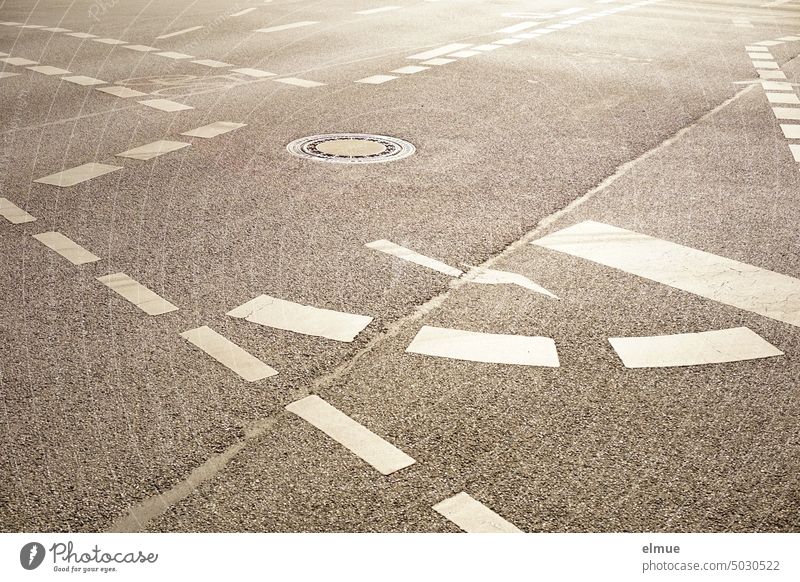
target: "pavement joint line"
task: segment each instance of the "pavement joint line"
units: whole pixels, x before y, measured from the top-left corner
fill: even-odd
[[[461,492],[436,504],[431,508],[467,533],[524,533],[520,529],[486,506],[475,499],[465,492]]]
[[[101,259],[64,235],[59,232],[51,231],[33,235],[34,238],[53,251],[65,258],[73,264],[78,265],[99,261]]]

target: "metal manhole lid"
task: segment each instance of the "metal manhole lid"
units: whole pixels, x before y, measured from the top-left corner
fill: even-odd
[[[310,136],[295,140],[288,144],[286,148],[291,154],[302,158],[334,163],[355,164],[385,162],[401,159],[412,155],[415,151],[415,147],[410,143],[400,139],[381,135],[366,134],[342,133],[340,134],[326,134]]]

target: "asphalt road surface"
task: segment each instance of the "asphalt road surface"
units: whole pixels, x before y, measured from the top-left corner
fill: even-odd
[[[800,0],[756,0],[438,0],[44,1],[4,0],[0,4],[0,419],[0,524],[5,531],[798,531],[800,527],[800,109]],[[296,154],[286,150],[291,141],[322,135]]]

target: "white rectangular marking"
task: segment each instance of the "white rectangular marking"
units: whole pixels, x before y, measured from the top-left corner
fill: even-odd
[[[536,26],[539,22],[526,21],[495,31],[500,34],[509,34],[522,31]]]
[[[68,29],[60,27],[47,27],[49,28],[44,28],[41,30],[50,32],[59,33],[70,32],[70,29]]]
[[[424,65],[435,66],[439,66],[455,62],[455,59],[449,59],[439,57],[441,58],[436,58],[421,62]]]
[[[183,135],[193,137],[206,138],[206,139],[215,137],[235,130],[246,126],[247,124],[223,121],[218,121],[180,134]]]
[[[79,245],[64,235],[58,232],[46,232],[32,236],[37,240],[75,265],[79,265],[99,261],[100,258]]]
[[[62,77],[62,80],[79,85],[84,86],[90,86],[106,84],[106,82],[102,80],[86,76],[80,75],[70,76]]]
[[[109,38],[100,38],[92,40],[95,42],[111,45],[122,45],[127,44],[127,42],[121,40]]]
[[[154,38],[159,39],[164,39],[176,36],[181,35],[197,30],[204,28],[203,26],[196,26],[192,27],[165,34]]]
[[[452,277],[460,277],[464,272],[435,259],[423,255],[385,239],[381,239],[365,244],[367,248],[379,251],[412,263],[425,267]]]
[[[559,359],[555,343],[551,338],[543,337],[493,334],[427,326],[423,326],[407,348],[406,352],[446,358],[478,362],[532,366],[559,367]]]
[[[354,81],[358,83],[375,85],[384,83],[398,78],[397,76],[387,75],[376,75]]]
[[[260,295],[250,301],[230,311],[227,315],[236,318],[242,318],[254,323],[283,330],[345,342],[352,342],[359,333],[372,321],[372,317],[312,307],[280,299],[266,295]]]
[[[556,12],[556,14],[563,15],[569,15],[577,13],[585,10],[585,8],[583,7],[572,7],[574,8],[569,8],[561,10]]]
[[[500,285],[509,284],[514,285],[558,299],[558,297],[546,289],[535,283],[528,278],[518,273],[489,269],[477,266],[471,268],[465,276],[464,279],[473,283],[481,284]]]
[[[67,36],[69,36],[77,38],[87,39],[91,38],[95,38],[98,36],[92,34],[81,32],[75,32],[73,33],[68,33]]]
[[[203,326],[180,333],[179,335],[248,382],[258,381],[278,374],[278,372],[236,344],[207,326]]]
[[[800,162],[800,145],[798,145],[790,144],[789,147],[794,159],[796,162]]]
[[[455,43],[412,55],[406,58],[418,60],[425,60],[433,58],[470,47],[470,44],[459,43]]]
[[[385,6],[381,7],[370,9],[354,12],[355,14],[364,15],[369,15],[389,11],[395,10],[401,8],[400,6]]]
[[[142,45],[125,45],[123,48],[132,50],[140,52],[146,52],[159,51],[160,49],[153,47]]]
[[[188,59],[195,58],[191,55],[173,51],[164,51],[156,53],[159,56],[178,60],[179,59]]]
[[[753,60],[752,63],[755,68],[766,69],[779,69],[779,65],[773,61]]]
[[[432,507],[437,512],[467,533],[523,533],[521,530],[481,503],[473,498],[464,491],[452,497],[444,500]]]
[[[20,26],[22,27],[20,28],[32,29],[36,29],[43,28],[46,26],[45,25],[25,24]]]
[[[784,355],[782,352],[747,327],[672,335],[641,337],[626,337],[608,338],[626,368],[641,368],[691,366],[740,361]]]
[[[384,475],[390,474],[414,464],[415,460],[396,447],[337,409],[318,396],[312,395],[287,405],[286,410],[295,414],[339,443]]]
[[[193,107],[165,99],[151,99],[149,100],[137,101],[142,105],[163,111],[169,112],[173,112],[193,109]]]
[[[193,63],[214,68],[218,68],[229,67],[234,66],[230,64],[223,62],[210,59],[201,59],[197,60],[192,60]]]
[[[483,44],[485,45],[480,45],[472,47],[472,50],[479,51],[492,51],[503,47],[499,46],[501,45],[487,44]]]
[[[786,82],[766,81],[761,81],[762,88],[765,90],[782,91],[793,91],[793,87],[791,83]]]
[[[748,52],[749,57],[754,60],[773,60],[776,58],[768,52]]]
[[[763,41],[755,43],[753,43],[757,46],[762,46],[767,47],[780,45],[785,43],[780,41],[768,40],[767,41]]]
[[[142,160],[149,160],[156,157],[190,146],[190,143],[165,140],[159,140],[154,142],[147,144],[116,154],[117,157],[121,157]]]
[[[635,232],[602,223],[588,221],[557,231],[530,244],[558,251],[611,267],[728,305],[800,327],[800,280],[785,275]]]
[[[252,8],[247,8],[238,12],[231,14],[230,17],[238,17],[249,13],[256,10],[256,7],[250,7]]]
[[[763,79],[786,79],[786,75],[782,71],[766,70],[757,70],[759,77]]]
[[[178,308],[149,289],[136,281],[125,274],[120,272],[96,278],[99,281],[130,302],[149,315],[158,315],[178,310]]]
[[[275,73],[273,73],[257,69],[249,68],[238,68],[231,71],[233,72],[243,74],[252,77],[257,78],[261,78],[275,76]]]
[[[787,139],[800,139],[800,124],[780,124],[781,129]]]
[[[110,86],[106,87],[98,87],[96,90],[122,98],[140,97],[147,95],[145,93],[121,86]]]
[[[56,67],[49,66],[43,65],[38,66],[28,67],[28,69],[41,74],[50,75],[65,75],[70,74],[70,71]]]
[[[8,57],[4,58],[0,58],[0,62],[4,62],[11,65],[16,66],[38,65],[38,62],[27,59],[16,57]]]
[[[492,42],[494,43],[491,44],[504,45],[511,45],[516,44],[522,42],[522,39],[510,38],[503,38],[505,39],[500,39]]]
[[[13,224],[21,224],[35,221],[37,219],[7,199],[0,197],[0,215]]]
[[[265,28],[255,30],[254,32],[267,33],[282,31],[302,27],[313,25],[319,23],[316,21],[301,21],[293,23]]]
[[[777,119],[800,120],[800,108],[785,108],[777,107],[772,109]]]
[[[319,87],[326,84],[318,82],[298,78],[290,77],[284,78],[274,79],[274,81],[282,83],[289,85],[297,86],[307,88]]]
[[[800,36],[787,36],[785,37],[779,37],[778,40],[794,42],[795,41],[800,41]]]
[[[39,183],[48,184],[60,187],[69,187],[82,182],[122,169],[122,167],[92,162],[34,180],[34,182]]]
[[[0,72],[0,79],[16,76],[20,76],[20,73],[6,72]]]
[[[447,57],[466,58],[482,54],[484,54],[479,51],[469,50],[461,50],[463,51],[458,51],[447,55]]]
[[[765,52],[769,52],[769,50],[767,47],[759,46],[747,46],[746,45],[745,50],[749,52],[755,51],[758,52],[762,51]]]
[[[785,104],[800,104],[800,100],[797,95],[793,93],[789,94],[783,93],[766,93],[767,98],[770,103]]]
[[[405,66],[391,71],[392,73],[405,74],[414,74],[428,69],[430,67],[420,66]]]

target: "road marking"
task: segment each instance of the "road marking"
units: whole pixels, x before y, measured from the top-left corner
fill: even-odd
[[[766,46],[764,47],[775,46],[779,45],[784,44],[784,43],[780,41],[770,40],[766,40],[768,41],[764,41],[753,43],[757,46]]]
[[[800,41],[800,36],[787,36],[785,37],[779,37],[778,40],[794,42],[795,41]]]
[[[64,235],[58,232],[46,232],[32,236],[37,240],[75,265],[79,265],[99,261],[101,258],[93,254]]]
[[[765,79],[786,79],[786,75],[782,71],[764,70],[757,70],[759,77]]]
[[[358,83],[377,85],[384,83],[391,80],[397,79],[398,77],[390,75],[376,75],[354,81]]]
[[[796,145],[791,144],[789,147],[794,159],[796,162],[800,162],[800,145]]]
[[[565,9],[555,12],[555,14],[564,15],[569,15],[577,13],[585,10],[585,8],[583,7],[572,7],[574,8],[569,8]]]
[[[277,74],[257,69],[249,68],[238,68],[231,71],[233,72],[243,74],[251,77],[258,78],[269,77],[274,76]]]
[[[447,45],[416,54],[406,57],[410,59],[421,60],[426,60],[450,53],[463,49],[468,48],[473,45],[461,43],[455,43]]]
[[[765,60],[773,60],[776,58],[768,52],[766,53],[752,52],[748,52],[748,56],[754,61]]]
[[[35,221],[37,219],[7,199],[0,197],[0,215],[13,224],[21,224]]]
[[[745,46],[745,50],[749,52],[767,52],[770,50],[766,47],[760,46]]]
[[[382,7],[370,9],[354,12],[354,14],[365,15],[369,15],[389,11],[395,10],[401,8],[400,6],[386,6]]]
[[[133,90],[129,88],[121,86],[110,86],[106,87],[100,87],[96,88],[96,90],[122,98],[139,97],[147,95],[147,94],[139,91]]]
[[[286,410],[295,414],[326,434],[384,475],[390,474],[414,464],[415,460],[399,449],[340,411],[315,394],[286,405]]]
[[[165,99],[152,99],[150,100],[137,101],[142,105],[163,111],[169,112],[173,112],[193,109],[193,107]]]
[[[671,335],[640,337],[624,337],[608,338],[611,344],[626,368],[680,367],[732,362],[785,355],[781,351],[747,327]]]
[[[522,31],[533,27],[539,24],[538,22],[528,21],[516,24],[499,30],[495,33],[502,34],[509,34]]]
[[[277,32],[291,29],[313,25],[319,23],[316,21],[301,21],[298,22],[282,25],[259,29],[255,30],[255,32],[266,33]]]
[[[767,98],[770,103],[785,104],[800,104],[800,100],[797,95],[793,93],[789,94],[781,93],[765,93]]]
[[[472,50],[479,51],[492,51],[497,49],[502,48],[501,46],[492,44],[483,44],[485,45],[480,45],[472,47]]]
[[[392,73],[405,74],[414,74],[429,69],[429,67],[421,66],[405,66],[391,71]]]
[[[116,154],[116,157],[121,157],[142,160],[148,160],[190,146],[190,143],[165,140],[160,140],[147,144]]]
[[[127,44],[127,42],[121,40],[109,38],[100,38],[92,40],[95,42],[111,45],[122,45]]]
[[[26,24],[20,26],[21,28],[34,29],[43,28],[46,26],[44,25]]]
[[[96,279],[149,315],[158,315],[178,310],[178,308],[143,285],[139,283],[122,272],[98,277]]]
[[[787,82],[765,81],[760,81],[761,86],[765,90],[790,91],[794,91],[792,84]]]
[[[122,167],[92,162],[34,180],[34,182],[52,185],[60,187],[69,187],[114,171],[122,169]]]
[[[159,51],[160,49],[144,45],[125,45],[123,48],[132,50],[140,52],[146,52]]]
[[[290,85],[308,88],[323,86],[326,85],[323,83],[302,79],[291,77],[284,78],[274,79],[274,81]]]
[[[193,63],[214,68],[230,67],[234,65],[227,63],[210,59],[200,59],[198,60],[192,60]]]
[[[793,0],[774,0],[771,2],[760,5],[760,7],[768,7],[779,6],[790,2]]]
[[[159,57],[160,56],[173,59],[190,59],[195,58],[191,55],[172,51],[164,51],[156,53]]]
[[[204,26],[196,26],[184,29],[170,33],[155,37],[157,39],[164,39],[184,34],[198,30],[204,28]]]
[[[68,82],[83,86],[89,86],[106,84],[106,82],[102,80],[86,76],[80,75],[71,76],[63,77],[61,79]]]
[[[38,65],[38,62],[27,59],[15,57],[8,57],[4,58],[0,58],[0,62],[4,62],[11,65],[16,66]]]
[[[752,63],[755,68],[766,69],[779,69],[779,65],[773,61],[753,60]]]
[[[438,357],[485,363],[551,367],[560,367],[555,341],[546,337],[494,334],[428,326],[423,326],[407,348],[406,352]]]
[[[47,27],[49,28],[44,28],[41,30],[50,32],[59,33],[70,32],[70,29],[63,28],[59,27]]]
[[[28,69],[42,74],[49,75],[65,75],[70,74],[70,71],[52,66],[41,65],[39,66],[27,67]]]
[[[181,336],[211,357],[247,381],[252,382],[261,380],[276,375],[277,371],[222,335],[207,326],[203,326],[180,333]]]
[[[352,342],[355,338],[373,319],[372,317],[312,307],[280,299],[266,295],[261,295],[228,312],[227,315],[269,327],[344,342]]]
[[[535,33],[540,35],[553,33],[557,31],[549,28],[539,28],[541,29],[536,29],[531,33]]]
[[[800,109],[792,108],[779,108],[772,108],[773,112],[778,119],[796,120],[800,120]]]
[[[558,231],[531,243],[538,246],[558,251],[611,267],[728,305],[796,326],[800,326],[800,280],[785,275],[635,232],[602,223],[587,221]]]
[[[499,515],[469,495],[464,491],[452,497],[444,500],[431,508],[467,533],[523,533],[522,531]]]
[[[554,24],[549,27],[549,28],[557,30],[561,30],[566,29],[571,27],[572,25],[561,23],[563,24]]]
[[[447,57],[466,58],[482,54],[484,54],[480,51],[468,50],[459,51],[452,53],[448,54]]]
[[[366,247],[401,259],[453,277],[459,277],[464,273],[459,269],[455,268],[435,259],[425,256],[414,251],[385,239],[381,239],[365,244]]]
[[[68,33],[67,36],[84,39],[96,38],[98,36],[92,34],[81,32],[76,32],[72,33]]]
[[[238,12],[231,14],[230,17],[238,17],[249,13],[256,10],[256,7],[250,7],[252,8],[247,8]]]
[[[246,126],[247,124],[223,121],[218,121],[192,130],[181,133],[181,134],[186,136],[204,138],[206,139],[215,137],[235,130]]]
[[[510,38],[503,38],[505,39],[500,39],[492,42],[494,43],[491,44],[504,45],[511,45],[516,44],[522,42],[522,39]]]
[[[6,72],[0,72],[0,79],[16,76],[20,75],[20,73]]]
[[[421,62],[424,65],[439,66],[455,62],[455,59],[439,58],[436,58]]]
[[[800,139],[800,124],[780,124],[781,129],[787,139]]]
[[[499,285],[504,284],[511,284],[558,299],[558,297],[546,289],[535,283],[523,275],[516,273],[490,269],[478,266],[473,266],[463,277],[464,280],[474,283],[481,284]]]

